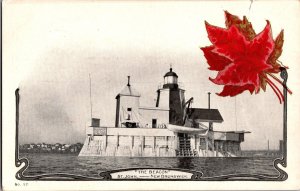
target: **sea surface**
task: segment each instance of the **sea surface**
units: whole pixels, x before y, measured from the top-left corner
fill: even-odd
[[[102,172],[112,170],[128,168],[170,168],[183,169],[203,172],[203,177],[209,177],[222,175],[246,173],[273,176],[277,176],[278,173],[273,166],[274,157],[266,157],[256,158],[252,157],[236,158],[145,158],[123,157],[79,157],[76,155],[67,154],[37,153],[21,153],[20,158],[26,157],[29,161],[29,166],[24,173],[25,176],[29,176],[56,173],[65,173],[93,177],[99,177],[99,173]]]

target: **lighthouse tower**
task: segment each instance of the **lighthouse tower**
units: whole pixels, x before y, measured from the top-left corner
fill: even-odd
[[[164,77],[164,82],[163,87],[157,90],[157,96],[156,107],[164,108],[168,108],[169,110],[169,122],[170,124],[179,125],[183,125],[184,117],[184,107],[185,99],[184,94],[185,90],[181,89],[178,85],[178,77],[176,73],[170,68],[170,71],[165,74]]]

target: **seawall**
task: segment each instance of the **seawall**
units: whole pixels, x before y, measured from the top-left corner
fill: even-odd
[[[87,137],[84,144],[79,156],[116,156],[139,157],[172,157],[176,156],[175,149],[177,144],[176,142],[174,133],[166,129],[143,129],[133,128],[135,129],[127,128],[95,128],[91,129],[87,129]]]

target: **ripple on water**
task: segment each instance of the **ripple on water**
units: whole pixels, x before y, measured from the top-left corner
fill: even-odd
[[[98,177],[100,172],[117,169],[132,168],[172,168],[199,171],[203,172],[205,176],[216,176],[230,174],[250,173],[255,174],[262,174],[272,176],[278,175],[278,173],[273,166],[273,158],[150,158],[116,157],[78,157],[73,155],[38,153],[23,154],[23,157],[27,157],[30,163],[30,164],[24,175],[38,175],[48,173],[65,173],[81,175],[93,177]]]

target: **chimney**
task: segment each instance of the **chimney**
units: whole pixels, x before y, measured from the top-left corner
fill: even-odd
[[[210,109],[210,96],[211,92],[208,92],[208,109]],[[213,131],[213,123],[211,122],[209,122],[209,130],[212,131]]]
[[[211,92],[208,92],[208,109],[210,109],[210,96]]]
[[[130,86],[130,76],[126,76],[128,77],[128,82],[127,86]]]

